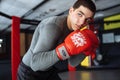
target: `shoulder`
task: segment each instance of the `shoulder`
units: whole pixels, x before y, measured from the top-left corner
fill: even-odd
[[[53,17],[49,17],[41,21],[41,24],[45,26],[48,26],[52,28],[52,27],[55,28],[56,27],[62,30],[64,26],[64,22],[66,18],[66,16],[51,16]]]
[[[47,18],[41,21],[39,25],[38,23],[38,27],[35,29],[40,33],[47,34],[45,33],[50,34],[56,34],[61,35],[63,32],[63,28],[65,27],[64,22],[66,18],[67,17],[61,16],[54,16]]]

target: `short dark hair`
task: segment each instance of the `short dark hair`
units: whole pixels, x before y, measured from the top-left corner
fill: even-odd
[[[91,11],[95,13],[96,12],[96,8],[95,3],[91,0],[78,0],[74,3],[73,8],[76,9],[78,8],[82,5],[86,7],[91,10]]]

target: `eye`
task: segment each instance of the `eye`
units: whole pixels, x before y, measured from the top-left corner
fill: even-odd
[[[90,22],[91,24],[92,20],[93,19],[89,18],[84,21],[89,24]]]
[[[79,15],[81,18],[82,14],[83,13],[78,13],[78,17]]]

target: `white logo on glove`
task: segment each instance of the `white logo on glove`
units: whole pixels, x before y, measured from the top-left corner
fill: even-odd
[[[86,39],[83,34],[82,35],[79,31],[78,33],[73,34],[73,36],[71,36],[71,38],[73,42],[76,47],[83,46],[86,44],[87,44]]]

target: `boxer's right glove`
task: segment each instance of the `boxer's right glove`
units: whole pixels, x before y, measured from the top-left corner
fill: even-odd
[[[93,45],[89,48],[90,49],[84,52],[86,55],[91,55],[93,61],[93,59],[94,59],[96,55],[96,51],[99,46],[99,41],[97,37],[93,32],[93,31],[86,29],[83,31],[86,32],[87,36],[88,34],[92,44]]]
[[[68,35],[65,39],[63,43],[58,46],[57,45],[56,52],[57,54],[59,59],[64,60],[70,57],[70,56],[80,54],[80,53],[85,51],[89,49],[91,46],[92,45],[91,40],[89,36],[86,32],[83,31],[85,30],[79,31],[81,30],[78,30],[74,31]]]

